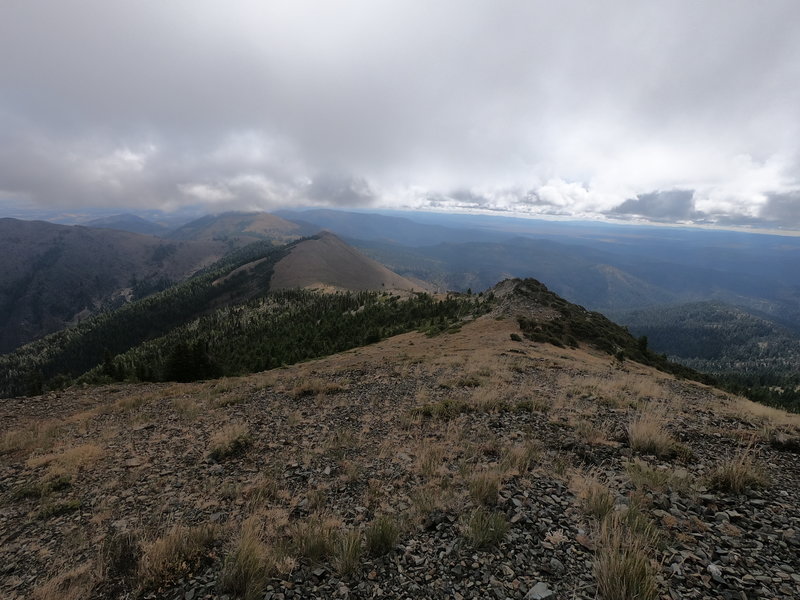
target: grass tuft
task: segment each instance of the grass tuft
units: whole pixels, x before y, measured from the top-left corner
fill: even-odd
[[[627,437],[631,449],[639,453],[661,457],[668,457],[675,453],[675,442],[663,426],[663,417],[652,409],[645,408],[634,417],[627,427]]]
[[[601,524],[598,539],[598,548],[594,563],[594,570],[599,596],[605,600],[655,600],[658,596],[658,588],[654,569],[649,557],[647,543],[643,538],[633,535],[622,520],[613,515]]]
[[[211,445],[209,453],[209,457],[217,461],[242,454],[252,444],[252,439],[247,428],[244,424],[231,424],[224,427],[213,435],[211,439]]]
[[[232,552],[225,559],[219,582],[220,591],[233,594],[245,600],[256,600],[263,597],[268,577],[274,569],[275,565],[274,556],[263,539],[263,529],[255,517],[251,517],[243,522],[239,535]]]
[[[366,543],[366,548],[369,554],[373,556],[380,556],[386,554],[396,546],[400,535],[400,528],[395,518],[388,515],[383,515],[378,517],[368,525],[365,531]]]
[[[475,548],[483,548],[495,545],[501,541],[505,536],[510,526],[502,513],[496,512],[490,512],[480,506],[472,512],[465,524],[464,531],[464,535]]]
[[[740,494],[749,489],[767,486],[768,481],[765,475],[757,469],[753,457],[753,451],[752,446],[748,446],[735,454],[719,463],[709,477],[711,487],[719,491]]]
[[[335,522],[320,515],[313,515],[308,520],[295,523],[290,532],[293,548],[297,555],[318,562],[324,560],[332,554],[336,537],[334,528]]]
[[[601,482],[597,474],[592,472],[587,473],[579,473],[573,476],[570,485],[578,500],[581,508],[585,514],[602,522],[613,510],[615,503],[615,498],[608,486]]]
[[[360,532],[356,529],[351,529],[337,536],[333,546],[332,565],[341,576],[347,576],[356,572],[359,566],[363,550]]]
[[[216,542],[218,533],[217,528],[212,525],[203,525],[190,527],[178,525],[169,530],[164,536],[144,545],[141,559],[139,565],[139,579],[142,586],[147,589],[156,588],[176,580],[188,574],[197,564],[201,563]]]
[[[496,472],[487,470],[477,473],[470,478],[469,485],[469,492],[474,501],[484,506],[492,506],[497,503],[501,480],[500,475]]]

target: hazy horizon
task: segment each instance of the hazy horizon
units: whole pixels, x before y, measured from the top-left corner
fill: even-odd
[[[800,7],[795,1],[729,1],[650,3],[622,0],[613,3],[563,2],[400,3],[389,6],[354,0],[325,6],[309,2],[146,2],[111,4],[99,0],[51,3],[37,0],[5,4],[0,21],[0,208],[4,213],[19,205],[42,211],[126,210],[271,210],[301,206],[494,213],[517,216],[800,231],[800,39],[795,33]]]

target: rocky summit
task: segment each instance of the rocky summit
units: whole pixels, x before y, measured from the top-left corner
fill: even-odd
[[[243,377],[183,384],[159,383],[74,387],[42,396],[4,400],[0,406],[0,596],[9,599],[134,598],[188,600],[211,598],[274,600],[344,598],[569,599],[800,598],[800,418],[577,342],[573,347],[540,341],[520,328],[519,312],[527,307],[501,300],[502,308],[436,335],[412,332],[329,357]],[[541,312],[557,319],[558,310],[541,306]]]

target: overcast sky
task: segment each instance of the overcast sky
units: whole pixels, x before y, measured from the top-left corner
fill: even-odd
[[[3,0],[0,4],[0,207],[21,201],[43,207],[140,207],[168,209],[205,203],[210,211],[312,205],[509,211],[524,214],[800,228],[800,1],[610,1],[357,1],[349,2],[174,0]]]

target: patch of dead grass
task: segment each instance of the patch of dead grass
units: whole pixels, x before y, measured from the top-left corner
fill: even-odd
[[[34,589],[31,596],[32,600],[83,600],[89,597],[98,580],[92,564],[85,564],[54,576],[42,585]]]
[[[0,440],[0,455],[20,451],[45,451],[51,449],[56,442],[63,429],[63,424],[55,419],[30,424],[21,428],[4,432]]]
[[[143,545],[138,572],[140,584],[146,589],[154,589],[181,578],[189,573],[206,558],[219,536],[218,528],[210,524],[191,526],[176,525],[162,536]]]
[[[26,462],[26,466],[35,469],[44,466],[49,465],[51,474],[75,474],[82,469],[95,462],[103,456],[106,452],[100,446],[90,443],[66,449],[60,452],[36,456],[29,458]]]
[[[668,457],[676,451],[676,442],[664,427],[665,418],[661,412],[651,406],[647,405],[635,415],[626,428],[629,445],[634,452],[662,457]]]

